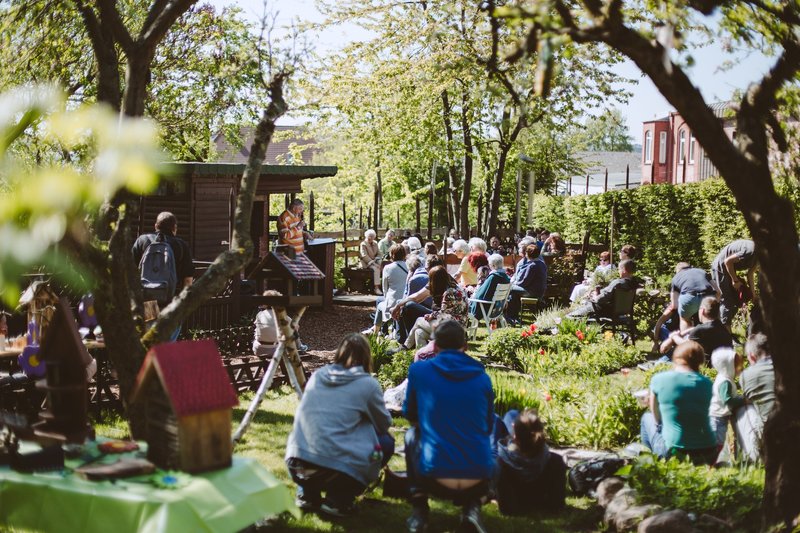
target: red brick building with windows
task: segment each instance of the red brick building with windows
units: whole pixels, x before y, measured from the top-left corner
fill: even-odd
[[[692,133],[690,128],[681,115],[672,111],[668,116],[643,123],[642,174],[641,184],[667,183],[676,184],[700,181],[719,174]],[[732,140],[735,136],[735,125],[730,110],[730,102],[711,104],[710,107],[723,123],[723,129]]]

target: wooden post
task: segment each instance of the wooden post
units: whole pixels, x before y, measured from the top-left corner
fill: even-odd
[[[609,247],[609,251],[613,260],[614,254],[614,238],[616,222],[617,212],[616,202],[612,197],[611,215],[610,226]]]
[[[309,228],[312,233],[315,227],[315,202],[314,195],[313,191],[310,191],[309,196]]]
[[[686,184],[686,158],[684,155],[682,166],[682,183]]]
[[[517,171],[516,180],[516,191],[515,214],[515,233],[519,234],[521,226],[521,196],[522,174],[522,170],[520,167]]]
[[[608,169],[606,166],[605,172],[604,191],[604,193],[608,191]]]
[[[373,223],[374,227],[378,228],[379,218],[379,213],[378,215],[379,207],[379,192],[377,184],[373,194],[373,205],[372,214],[374,218],[374,222]]]
[[[591,175],[587,174],[586,178],[585,195],[588,195],[589,193],[589,186],[590,176]]]
[[[626,165],[626,178],[625,185],[626,191],[629,187],[629,177],[630,173],[629,170],[629,165]]]
[[[399,208],[396,212],[396,218],[397,226],[396,226],[399,230],[400,226],[400,217]]]
[[[571,196],[572,194],[572,177],[569,177],[568,184],[568,194],[566,195]]]
[[[654,161],[651,165],[651,171],[650,182],[651,184],[655,183],[654,178],[655,168],[655,164]],[[626,176],[627,174],[627,169],[626,171]]]
[[[528,185],[527,222],[529,228],[534,228],[533,211],[535,192],[535,175],[533,170],[530,170],[528,177]]]
[[[434,195],[435,183],[437,167],[437,163],[434,159],[430,180],[429,200],[428,209],[428,215],[427,238],[428,240],[432,240],[433,219],[434,201],[435,196]]]
[[[415,196],[415,210],[416,218],[415,233],[420,233],[421,223],[421,211],[420,200],[419,196]]]
[[[363,204],[359,206],[359,221],[358,225],[359,229],[364,229],[363,212]],[[368,221],[368,225],[369,223],[371,221]]]
[[[367,219],[367,223],[370,224],[372,223],[372,206],[369,206],[368,208]],[[378,228],[376,227],[374,228],[377,233],[378,229]]]
[[[348,267],[347,248],[347,238],[348,240],[347,231],[347,223],[346,208],[344,196],[342,198],[342,206],[343,240],[342,244],[344,252],[344,265],[346,269]]]

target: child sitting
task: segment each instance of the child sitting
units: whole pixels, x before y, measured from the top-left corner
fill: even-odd
[[[535,509],[546,510],[558,510],[564,506],[566,485],[566,466],[562,456],[550,451],[546,443],[543,423],[534,410],[527,410],[521,413],[511,409],[502,420],[510,434],[497,442],[497,467],[495,473],[495,495],[501,513],[508,515],[523,514]]]
[[[725,444],[728,426],[732,415],[738,408],[744,404],[744,398],[736,394],[735,378],[740,372],[742,368],[742,359],[732,348],[719,348],[713,351],[711,358],[712,365],[718,372],[712,388],[712,397],[709,409],[711,428],[716,438],[717,446],[721,449]]]

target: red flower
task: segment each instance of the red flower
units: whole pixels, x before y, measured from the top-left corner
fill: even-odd
[[[552,396],[549,393],[545,392],[544,397],[545,401],[547,401],[548,402],[552,400]]]
[[[529,328],[530,332],[534,333],[537,329],[537,325],[535,324],[531,324]]]
[[[584,334],[581,330],[577,330],[576,333],[575,332],[577,338],[581,341],[582,341],[585,339],[585,335]]]
[[[544,348],[540,348],[538,352],[539,354],[543,356],[547,352],[545,352]]]
[[[526,330],[527,331],[522,331],[521,335],[524,339],[525,338],[529,337],[530,333],[530,332]]]

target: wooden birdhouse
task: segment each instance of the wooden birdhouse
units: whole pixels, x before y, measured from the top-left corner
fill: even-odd
[[[21,296],[19,302],[18,309],[26,309],[29,328],[28,330],[31,337],[30,344],[39,344],[41,338],[47,330],[53,318],[56,307],[59,297],[47,281],[38,280],[31,283]]]
[[[266,303],[288,307],[297,307],[321,305],[323,298],[323,292],[322,282],[325,278],[324,273],[303,253],[296,254],[293,248],[286,246],[279,246],[276,251],[270,252],[264,256],[255,270],[266,279],[268,288],[272,290],[276,290],[284,295],[280,301],[270,301]]]
[[[46,367],[46,380],[37,386],[45,390],[47,395],[47,410],[40,413],[40,421],[34,425],[35,434],[42,438],[77,443],[82,443],[93,433],[88,418],[87,366],[91,363],[92,359],[82,342],[71,310],[66,300],[61,299],[56,302],[52,319],[42,340],[38,355]]]
[[[147,420],[146,437],[148,444],[148,460],[165,469],[177,469],[192,473],[211,470],[230,466],[232,454],[231,430],[232,408],[239,403],[214,340],[207,339],[198,341],[183,341],[155,345],[148,353],[139,373],[131,400],[132,404],[144,405]]]

